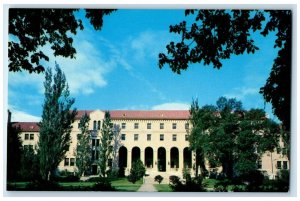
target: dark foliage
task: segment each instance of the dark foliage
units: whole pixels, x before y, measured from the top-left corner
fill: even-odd
[[[20,169],[20,165],[22,153],[22,143],[19,135],[20,129],[21,128],[15,127],[13,126],[11,122],[8,122],[7,127],[7,181],[14,181],[18,180],[18,174],[16,174]]]
[[[176,43],[172,41],[166,46],[167,54],[159,53],[159,68],[161,68],[166,64],[170,66],[171,70],[175,73],[180,74],[182,70],[186,70],[190,64],[197,63],[202,63],[205,65],[213,65],[214,68],[221,69],[223,60],[230,59],[232,55],[238,55],[246,53],[254,53],[259,50],[253,39],[253,33],[260,31],[261,35],[266,36],[271,32],[275,32],[277,37],[275,41],[274,47],[279,49],[277,57],[275,58],[273,66],[265,85],[261,87],[260,92],[266,101],[271,103],[275,114],[283,123],[288,132],[290,131],[291,101],[291,57],[292,43],[291,38],[292,34],[292,14],[291,10],[268,10],[264,11],[258,10],[185,10],[185,16],[194,17],[194,23],[188,24],[185,20],[176,25],[170,25],[170,32],[181,36],[181,41]]]
[[[63,190],[63,187],[58,184],[57,182],[49,181],[36,181],[38,182],[33,182],[29,183],[26,187],[26,190],[31,191],[59,191]]]
[[[141,160],[136,160],[138,161],[134,161],[132,167],[130,171],[130,173],[127,178],[129,179],[127,180],[131,182],[134,183],[140,179],[145,175],[146,170]]]
[[[185,183],[181,182],[179,177],[173,175],[169,177],[170,184],[169,182],[169,184],[172,189],[172,191],[177,192],[205,192],[205,185],[202,183],[203,179],[201,176],[196,177],[189,179],[187,179]]]
[[[154,181],[158,182],[160,184],[164,178],[160,175],[156,175],[158,176],[155,176]]]
[[[41,64],[41,60],[49,61],[49,57],[40,49],[48,43],[53,51],[54,56],[60,56],[72,58],[75,58],[76,54],[76,50],[73,46],[73,38],[69,35],[76,35],[79,28],[82,31],[84,28],[81,20],[75,18],[75,14],[79,9],[36,9],[14,8],[9,8],[9,34],[13,39],[9,41],[8,45],[9,67],[9,71],[20,71],[25,70],[30,72],[39,73],[44,71],[45,67]],[[90,23],[94,26],[95,30],[101,30],[103,23],[103,17],[115,11],[110,9],[85,9],[85,17],[90,20]]]
[[[52,181],[57,182],[78,182],[80,179],[78,175],[69,175],[65,176],[55,176],[51,178]]]

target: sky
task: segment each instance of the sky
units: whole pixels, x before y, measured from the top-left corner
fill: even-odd
[[[208,104],[215,104],[219,97],[235,98],[242,101],[244,109],[256,108],[265,109],[269,117],[275,120],[270,104],[265,104],[263,97],[259,92],[260,87],[264,86],[265,82],[269,75],[273,61],[277,54],[277,50],[273,48],[275,38],[273,33],[265,37],[254,33],[253,38],[260,50],[254,54],[237,56],[233,55],[230,60],[223,60],[223,66],[219,71],[211,66],[205,66],[201,64],[193,64],[179,75],[172,72],[167,65],[159,70],[158,63],[158,54],[166,51],[166,46],[170,41],[178,40],[177,34],[169,33],[169,26],[181,22],[184,18],[184,10],[131,10],[121,9],[104,18],[104,24],[101,31],[95,31],[85,18],[83,11],[77,13],[75,17],[83,19],[84,31],[78,31],[77,35],[73,36],[74,46],[77,50],[76,59],[54,57],[48,45],[42,48],[50,58],[50,62],[44,62],[45,66],[53,68],[57,62],[65,74],[70,88],[71,96],[75,98],[74,106],[79,110],[91,110],[95,109],[106,110],[147,110],[170,109],[189,109],[192,99],[198,99],[200,106]],[[12,121],[39,121],[42,113],[42,107],[44,98],[43,91],[44,74],[30,74],[26,72],[20,72],[14,73],[8,72],[8,107],[12,112]]]

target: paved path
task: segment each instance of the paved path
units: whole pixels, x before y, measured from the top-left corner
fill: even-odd
[[[140,188],[139,187],[138,192],[157,192],[157,191],[153,185],[153,181],[152,183],[153,178],[145,178],[145,180],[144,184],[142,184]]]

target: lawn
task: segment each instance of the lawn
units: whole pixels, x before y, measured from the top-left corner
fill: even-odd
[[[137,181],[134,185],[125,178],[117,178],[119,179],[115,179],[111,180],[111,185],[118,191],[125,191],[134,192],[138,190],[142,184],[142,180]],[[76,188],[92,187],[93,185],[97,183],[98,182],[90,182],[86,181],[88,182],[59,182],[59,186],[60,185],[65,188],[65,190]],[[28,182],[12,182],[8,184],[9,190],[25,190],[26,192],[26,185],[30,183]]]
[[[154,184],[154,186],[158,192],[172,192],[172,190],[169,185],[170,184]]]
[[[113,180],[111,181],[111,185],[117,189],[117,191],[125,191],[134,192],[138,190],[142,184],[142,179],[139,180],[134,184],[130,182],[125,178],[118,178],[120,179]]]

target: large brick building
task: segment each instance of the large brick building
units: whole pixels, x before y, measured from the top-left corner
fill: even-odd
[[[177,175],[182,177],[182,171],[184,167],[189,169],[194,176],[195,172],[195,153],[189,150],[188,136],[191,129],[191,125],[189,121],[189,110],[166,110],[144,111],[122,110],[111,110],[110,114],[115,129],[118,134],[113,144],[114,151],[108,165],[114,164],[125,169],[125,174],[128,175],[133,161],[139,158],[143,162],[146,167],[147,173],[152,176],[159,175]],[[58,170],[67,170],[72,172],[76,172],[75,153],[77,142],[77,136],[80,132],[78,124],[82,115],[87,114],[90,116],[89,128],[91,135],[91,147],[92,145],[91,158],[95,162],[99,156],[98,150],[101,125],[105,112],[100,110],[87,110],[89,111],[79,110],[71,133],[71,142],[69,150],[66,154],[64,160],[58,165]],[[262,155],[261,159],[258,163],[259,169],[268,174],[273,179],[279,169],[289,169],[289,165],[287,157],[279,150],[284,148],[281,141],[280,146],[275,153],[267,152]],[[38,142],[39,132],[39,128],[36,122],[15,122],[14,126],[20,126],[22,143],[24,147],[31,146],[35,149]],[[90,174],[97,174],[99,169],[96,163],[92,163]],[[209,163],[207,167],[209,170]]]

